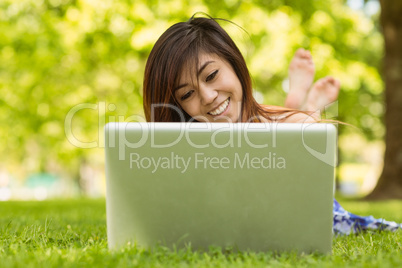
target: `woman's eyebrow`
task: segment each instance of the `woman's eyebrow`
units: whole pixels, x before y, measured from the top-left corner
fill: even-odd
[[[197,75],[198,77],[207,66],[209,64],[215,62],[213,61],[208,61],[206,62],[202,65],[198,71],[198,73]]]
[[[185,83],[187,84],[182,84],[178,86],[175,88],[174,87],[174,91],[176,91],[183,87],[185,87],[189,84]]]
[[[208,61],[206,62],[202,65],[198,71],[197,76],[197,77],[200,76],[200,75],[202,72],[209,64],[215,62],[213,61]],[[182,84],[178,86],[173,90],[176,91],[183,87],[185,87],[189,84],[187,83],[183,84]]]

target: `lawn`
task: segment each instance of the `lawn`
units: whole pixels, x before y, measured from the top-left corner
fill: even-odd
[[[291,266],[306,267],[402,267],[402,230],[394,233],[386,232],[369,232],[362,234],[334,238],[332,255],[298,255],[294,253],[288,253],[276,254],[272,252],[262,253],[238,252],[223,251],[217,248],[212,248],[207,252],[193,252],[189,249],[177,250],[171,250],[161,247],[151,250],[139,249],[132,245],[128,245],[119,251],[111,252],[107,250],[105,202],[103,198],[98,200],[58,200],[38,202],[0,202],[0,267],[87,267],[91,266],[114,267],[247,267],[287,267]],[[348,200],[341,200],[341,204],[348,210],[361,215],[366,215],[370,214],[390,220],[402,222],[402,201],[375,202],[371,203]]]

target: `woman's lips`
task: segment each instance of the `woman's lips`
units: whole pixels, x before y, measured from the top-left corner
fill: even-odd
[[[228,99],[223,102],[220,106],[212,111],[211,111],[207,113],[213,116],[217,116],[220,115],[224,112],[225,112],[229,105],[230,99],[229,97]]]

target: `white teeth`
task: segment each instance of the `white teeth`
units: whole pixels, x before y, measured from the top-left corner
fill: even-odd
[[[229,103],[229,97],[223,104],[213,111],[209,112],[209,114],[213,115],[213,116],[221,114],[227,107]]]

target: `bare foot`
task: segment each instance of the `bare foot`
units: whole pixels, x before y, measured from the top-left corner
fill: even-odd
[[[340,88],[340,81],[330,76],[328,76],[318,80],[312,87],[307,96],[306,104],[303,110],[311,111],[315,111],[324,109],[328,105],[336,100],[338,96]]]
[[[289,69],[289,92],[285,102],[285,107],[295,109],[301,109],[306,99],[308,91],[312,85],[314,77],[315,67],[310,52],[300,47],[296,52],[290,64]]]

